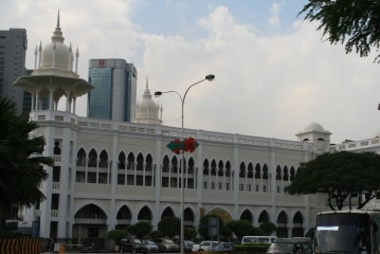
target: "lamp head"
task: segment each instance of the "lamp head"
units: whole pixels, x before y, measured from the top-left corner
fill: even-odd
[[[154,94],[155,97],[157,98],[161,96],[162,94],[162,92],[160,91],[156,91]]]
[[[204,78],[209,81],[213,81],[215,79],[215,75],[211,74],[208,75]]]

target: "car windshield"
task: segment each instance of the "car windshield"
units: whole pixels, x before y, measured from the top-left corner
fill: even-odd
[[[155,244],[153,241],[149,240],[144,240],[142,241],[146,244]]]
[[[175,242],[169,239],[164,239],[164,242],[167,243],[173,243]]]
[[[140,244],[142,244],[141,240],[137,239],[133,239],[133,241],[132,239],[133,243]]]

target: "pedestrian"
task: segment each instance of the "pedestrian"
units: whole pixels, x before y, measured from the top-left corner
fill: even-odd
[[[50,250],[48,251],[54,252],[55,242],[55,241],[54,237],[51,237],[50,242]]]

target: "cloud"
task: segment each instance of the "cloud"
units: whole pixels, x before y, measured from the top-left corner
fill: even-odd
[[[279,15],[281,8],[283,4],[277,3],[272,3],[269,10],[271,15],[269,19],[269,22],[270,26],[276,27],[276,28],[280,26],[280,20]]]
[[[379,131],[379,114],[376,109],[379,100],[380,88],[375,82],[380,79],[377,64],[372,64],[373,58],[361,58],[353,53],[346,56],[343,45],[331,45],[321,41],[321,32],[316,30],[316,24],[297,21],[290,27],[269,35],[258,31],[254,24],[240,21],[228,6],[208,5],[208,14],[185,19],[198,31],[197,35],[184,33],[176,34],[161,31],[145,32],[141,24],[134,23],[132,15],[143,15],[145,6],[150,2],[116,0],[106,4],[102,1],[36,1],[13,1],[7,0],[0,13],[8,23],[27,28],[29,40],[28,66],[32,68],[34,60],[33,51],[41,39],[45,46],[49,41],[55,26],[57,9],[61,9],[61,27],[67,43],[72,43],[74,48],[79,47],[80,55],[79,71],[82,78],[87,79],[88,60],[92,58],[122,58],[134,63],[138,70],[138,91],[137,98],[141,99],[145,86],[145,81],[148,76],[150,92],[173,90],[183,94],[189,86],[211,73],[216,75],[214,82],[204,82],[192,88],[187,95],[185,103],[185,128],[191,128],[295,140],[295,135],[311,122],[317,122],[333,133],[332,142],[340,142],[345,139],[362,139],[371,137]],[[164,124],[180,127],[181,104],[176,94],[167,94],[158,100],[164,107],[163,116]],[[271,5],[272,25],[280,25],[278,17],[287,5],[276,3]],[[81,115],[86,115],[86,97],[82,97],[77,104]],[[28,17],[28,9],[39,14]],[[21,10],[14,13],[9,10]]]

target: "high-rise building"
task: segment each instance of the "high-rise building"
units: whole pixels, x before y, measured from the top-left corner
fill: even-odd
[[[89,77],[88,81],[95,87],[88,95],[88,117],[91,118],[116,121],[123,121],[130,122],[134,117],[134,109],[136,102],[136,93],[137,71],[133,64],[129,64],[123,59],[91,59],[89,62]]]
[[[17,105],[17,109],[19,113],[23,112],[24,90],[19,87],[13,86],[13,82],[19,77],[27,74],[27,71],[25,67],[25,62],[27,46],[27,34],[26,29],[18,28],[12,28],[8,30],[0,30],[0,97],[6,97],[14,101]]]

